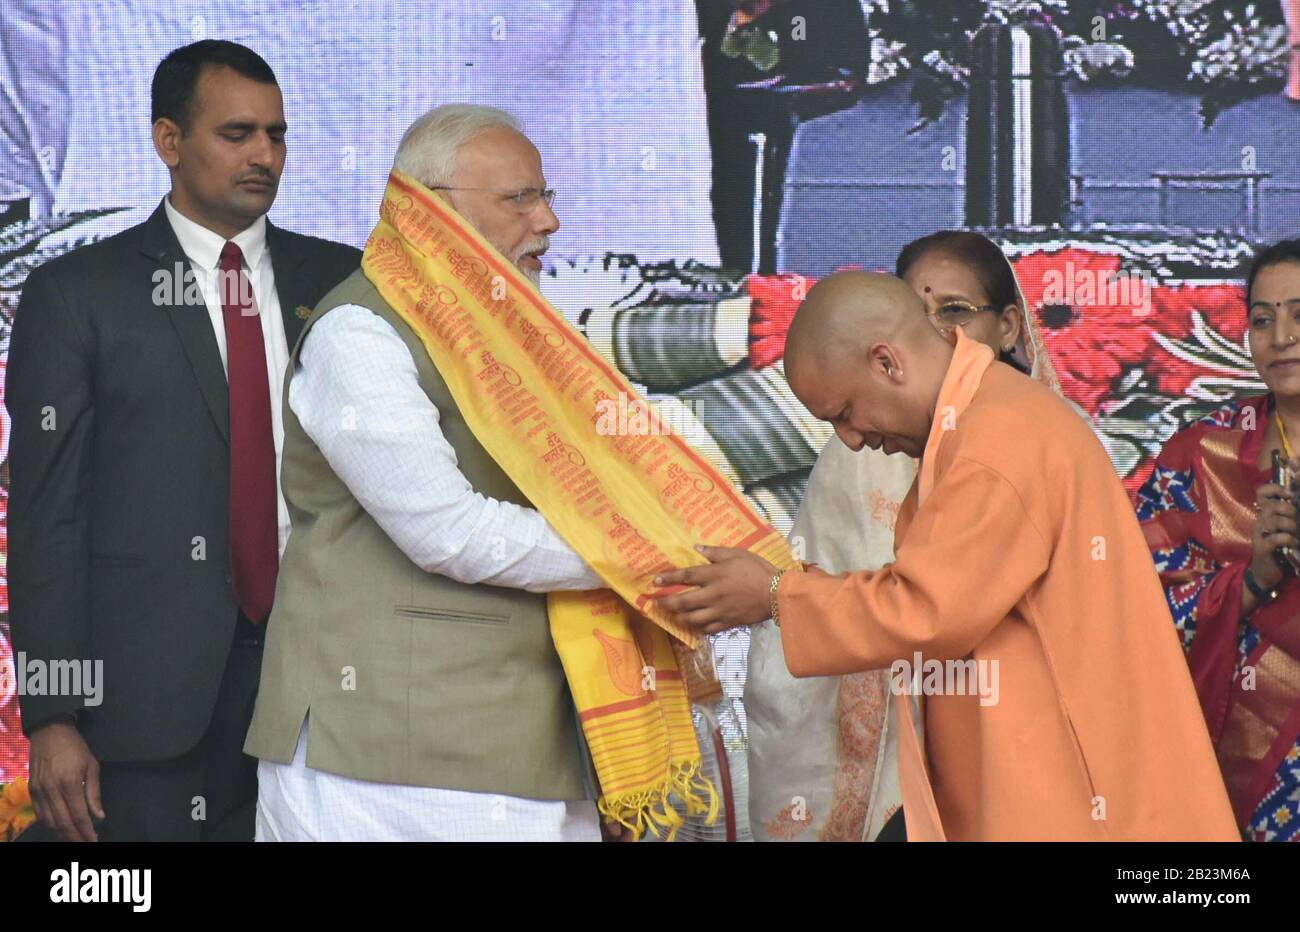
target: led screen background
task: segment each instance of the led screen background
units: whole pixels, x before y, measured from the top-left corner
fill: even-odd
[[[792,399],[780,368],[784,328],[806,284],[841,267],[889,268],[906,241],[944,227],[985,228],[1010,254],[1067,394],[1088,412],[1130,490],[1140,483],[1162,441],[1199,411],[1258,385],[1244,350],[1238,267],[1257,243],[1293,235],[1300,198],[1300,105],[1288,24],[1294,2],[955,2],[603,0],[388,2],[8,2],[0,15],[0,299],[4,344],[25,274],[59,252],[142,221],[167,190],[167,174],[150,146],[148,86],[154,66],[169,49],[212,36],[250,44],[274,67],[285,95],[290,153],[271,220],[287,228],[363,246],[399,136],[414,117],[441,102],[491,103],[516,113],[540,149],[562,226],[553,239],[543,291],[642,389],[678,414],[681,427],[781,530],[787,530],[810,466],[830,434]],[[27,775],[7,626],[0,621],[0,784]],[[1095,284],[1134,271],[1153,285],[1144,314],[1118,299],[1049,292],[1052,275]],[[721,654],[730,696],[739,696],[746,642],[736,635]],[[732,738],[743,741],[743,712],[735,702]],[[0,456],[8,457],[8,417],[0,425]]]

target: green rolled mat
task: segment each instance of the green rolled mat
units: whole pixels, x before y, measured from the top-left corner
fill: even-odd
[[[833,432],[831,425],[812,416],[789,388],[780,364],[759,371],[743,370],[676,392],[677,397],[702,425],[744,487],[810,467]]]
[[[677,302],[626,309],[599,308],[586,311],[579,317],[579,325],[593,346],[631,380],[644,385],[653,391],[664,392],[712,378],[733,368],[748,358],[750,300],[748,296],[734,296],[709,302]]]

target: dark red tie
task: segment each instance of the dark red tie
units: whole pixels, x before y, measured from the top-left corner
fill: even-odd
[[[261,323],[248,277],[243,270],[241,249],[231,241],[226,243],[221,253],[219,282],[226,336],[230,418],[230,546],[233,590],[237,602],[251,622],[262,623],[271,610],[278,567],[278,525],[275,460],[267,366]]]

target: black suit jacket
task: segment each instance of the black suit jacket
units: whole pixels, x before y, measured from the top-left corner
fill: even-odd
[[[160,760],[180,755],[198,744],[212,715],[239,612],[230,586],[228,545],[229,449],[228,388],[208,311],[201,301],[186,306],[181,288],[174,304],[157,303],[161,270],[170,275],[190,267],[161,205],[145,223],[46,263],[29,275],[14,319],[5,399],[11,416],[9,539],[10,623],[14,650],[39,661],[102,661],[101,704],[87,708],[82,695],[21,695],[20,706],[26,733],[55,716],[75,710],[89,747],[102,760]],[[351,247],[288,232],[267,224],[266,238],[289,347],[294,345],[303,323],[296,309],[309,308],[359,265],[360,252]]]

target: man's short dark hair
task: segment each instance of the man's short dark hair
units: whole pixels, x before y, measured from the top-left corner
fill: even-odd
[[[274,72],[263,58],[247,47],[230,41],[206,39],[175,49],[165,57],[156,68],[151,87],[151,123],[165,117],[176,123],[184,133],[189,132],[199,77],[204,67],[227,67],[246,77],[261,83],[278,85]]]

